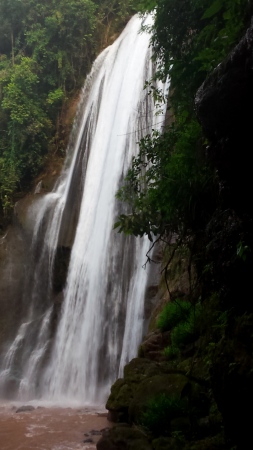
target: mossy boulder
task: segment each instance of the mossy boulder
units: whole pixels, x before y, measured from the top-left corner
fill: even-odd
[[[223,433],[214,436],[210,436],[204,439],[191,441],[187,441],[181,433],[175,433],[173,437],[160,437],[152,441],[152,448],[155,450],[224,450],[225,446],[224,436]]]
[[[140,382],[152,376],[160,373],[164,373],[169,370],[169,365],[165,363],[166,364],[161,364],[157,362],[151,360],[147,358],[133,358],[124,368],[124,379],[129,381]]]
[[[161,437],[157,438],[152,441],[152,446],[154,450],[182,450],[184,447],[184,438],[180,435],[177,437]]]
[[[106,406],[109,412],[108,418],[113,421],[116,422],[128,421],[128,409],[140,382],[166,369],[162,366],[145,358],[134,358],[131,362],[124,367],[124,377],[117,380],[112,386],[110,395],[107,401]]]
[[[98,442],[97,445],[97,450],[152,450],[152,447],[147,437],[141,430],[126,426],[116,426],[106,431]]]
[[[111,386],[111,392],[106,404],[106,408],[109,412],[108,415],[108,419],[114,422],[124,422],[128,420],[128,410],[129,404],[134,395],[134,391],[136,388],[135,383],[131,383],[123,379],[119,379]]]
[[[184,411],[183,416],[187,418],[187,424],[184,418],[181,421],[178,430],[184,433],[188,433],[190,429],[197,429],[199,420],[208,416],[210,407],[210,400],[208,394],[208,388],[190,379],[185,375],[181,373],[175,373],[168,362],[158,362],[142,358],[134,358],[124,369],[124,378],[118,379],[111,388],[111,392],[106,404],[108,411],[108,420],[115,422],[126,422],[132,424],[142,424],[142,416],[146,411],[150,402],[163,394],[168,398],[183,399],[184,405]],[[175,409],[170,418],[171,421],[182,416],[181,412],[176,414]],[[172,428],[177,430],[178,420]]]
[[[163,351],[166,346],[170,344],[170,332],[163,333],[158,330],[150,332],[144,339],[142,343],[139,348],[139,352],[138,352],[140,357],[148,358],[150,360],[158,361],[162,361],[166,359]]]
[[[178,374],[166,374],[162,375],[155,375],[147,379],[142,381],[139,385],[130,403],[128,413],[129,411],[129,419],[131,423],[140,423],[143,412],[145,412],[147,408],[148,403],[153,399],[161,394],[167,394],[169,398],[169,396],[180,398],[184,395],[184,391],[186,391],[189,384],[189,380],[185,376]]]
[[[180,450],[223,450],[229,448],[225,444],[224,434],[223,433],[219,433],[218,435],[206,437],[207,438],[203,439],[186,443],[185,446],[180,447]]]
[[[140,385],[143,381],[148,380],[157,375],[163,375],[171,371],[168,362],[158,362],[143,358],[134,358],[124,367],[124,378],[120,378],[112,385],[110,394],[106,404],[106,408],[109,412],[108,418],[112,421],[117,422],[128,421],[129,406],[135,396],[136,391],[138,390]]]

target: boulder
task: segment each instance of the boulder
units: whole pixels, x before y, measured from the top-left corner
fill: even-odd
[[[170,343],[170,332],[163,333],[158,330],[157,330],[148,334],[144,339],[140,347],[139,348],[139,356],[150,359],[151,360],[158,361],[162,361],[166,359],[163,352],[164,348]]]
[[[141,431],[137,429],[128,426],[124,426],[120,425],[106,431],[98,442],[97,445],[97,450],[152,450],[152,447],[146,435]]]
[[[131,423],[140,423],[142,414],[147,408],[148,403],[153,399],[161,394],[165,394],[169,397],[173,397],[182,398],[184,395],[184,391],[186,391],[189,384],[189,380],[185,376],[178,374],[165,374],[163,375],[155,375],[147,379],[142,381],[139,385],[129,406],[129,419]]]
[[[129,422],[128,412],[129,406],[141,382],[153,376],[166,373],[169,369],[168,362],[160,363],[144,358],[134,358],[124,367],[124,378],[120,378],[112,385],[110,394],[106,404],[106,409],[109,411],[108,416],[108,420],[115,422]]]

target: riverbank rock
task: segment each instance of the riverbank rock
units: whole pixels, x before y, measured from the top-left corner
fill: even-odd
[[[110,395],[106,403],[106,408],[108,411],[108,419],[114,422],[129,422],[128,412],[129,406],[141,382],[155,375],[165,373],[168,369],[168,365],[166,362],[162,364],[155,361],[151,361],[146,358],[134,358],[124,367],[124,377],[117,380],[112,386]]]
[[[184,392],[188,391],[189,385],[188,387],[189,381],[185,376],[178,374],[165,374],[163,375],[155,375],[141,382],[135,392],[133,398],[130,402],[128,412],[129,419],[130,423],[140,423],[143,412],[145,412],[150,401],[157,398],[161,395],[180,399],[180,398],[184,397]],[[177,412],[173,417],[173,419],[177,417]]]
[[[97,450],[152,450],[152,447],[147,437],[144,432],[138,429],[125,425],[119,425],[105,432],[102,437],[97,444]]]

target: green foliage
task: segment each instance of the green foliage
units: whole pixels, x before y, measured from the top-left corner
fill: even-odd
[[[117,197],[130,205],[131,213],[127,215],[120,215],[114,226],[120,231],[141,236],[146,233],[152,241],[152,235],[163,235],[167,229],[180,235],[202,226],[203,221],[213,206],[213,193],[214,177],[210,168],[203,164],[203,158],[199,151],[202,145],[202,139],[200,127],[196,120],[187,121],[181,116],[178,124],[172,124],[164,134],[160,135],[155,131],[141,140],[139,155],[133,159],[132,166],[126,177],[124,186],[117,192]],[[206,202],[208,198],[208,209]]]
[[[29,126],[31,132],[36,134],[43,125],[44,120],[46,120],[44,112],[41,108],[40,101],[38,98],[38,91],[37,87],[39,80],[36,70],[34,61],[30,58],[26,57],[22,57],[19,64],[13,67],[9,80],[3,90],[4,96],[2,103],[3,110],[7,110],[10,115],[11,122],[16,125]],[[46,126],[50,125],[47,121]]]
[[[223,5],[221,0],[215,0],[207,10],[205,11],[203,17],[202,15],[202,19],[210,18],[211,17],[218,13],[222,8]]]
[[[41,170],[45,155],[52,150],[62,152],[61,144],[66,133],[62,128],[62,112],[65,104],[81,85],[96,55],[103,45],[107,34],[118,31],[126,22],[135,9],[132,1],[104,0],[54,0],[42,3],[37,0],[0,0],[0,160],[1,171],[0,176],[0,203],[6,216],[11,209],[16,191],[25,189],[33,177]],[[116,24],[114,32],[111,28],[112,22]]]
[[[186,320],[179,322],[173,329],[171,333],[171,339],[172,347],[177,348],[181,348],[185,345],[190,343],[194,341],[200,333],[199,319],[201,314],[201,307],[198,303],[198,305],[192,307]]]
[[[156,325],[162,332],[171,331],[171,345],[164,349],[164,354],[168,360],[178,356],[181,348],[185,345],[195,340],[200,333],[200,320],[202,309],[201,304],[192,305],[189,301],[179,299],[171,301],[167,303],[158,317]]]
[[[132,165],[126,176],[124,184],[118,192],[117,197],[128,205],[128,214],[120,214],[114,226],[118,231],[137,236],[147,235],[151,241],[157,236],[165,236],[170,233],[176,233],[182,242],[190,242],[189,237],[201,232],[209,221],[219,201],[216,174],[205,158],[206,140],[196,119],[194,109],[194,95],[207,75],[219,64],[238,41],[249,21],[251,6],[247,0],[157,0],[152,41],[154,48],[154,55],[158,68],[154,80],[148,80],[146,87],[155,94],[154,99],[157,103],[155,84],[156,79],[164,79],[169,75],[173,92],[170,98],[174,116],[173,121],[161,135],[156,130],[139,142],[139,155],[133,159]],[[141,7],[149,7],[149,2],[144,0]]]
[[[164,356],[169,360],[176,358],[179,354],[180,352],[179,347],[170,346],[166,346],[164,350]]]
[[[192,306],[190,302],[180,299],[176,299],[178,300],[171,301],[166,304],[159,316],[157,320],[157,327],[162,331],[168,331],[175,327],[181,322],[186,320],[189,316]]]
[[[177,348],[181,348],[186,344],[190,343],[194,340],[195,336],[195,329],[194,322],[193,322],[189,320],[180,323],[172,330],[171,337],[172,346]]]
[[[19,178],[18,170],[15,164],[11,158],[0,158],[0,184],[1,188],[0,193],[0,199],[3,207],[4,215],[7,217],[12,207],[11,196],[13,192],[16,188]]]
[[[190,100],[208,72],[217,66],[237,42],[246,26],[250,13],[250,3],[246,0],[158,0],[157,3],[153,42],[155,47],[155,51],[161,62],[161,71],[165,74],[170,74],[176,91],[176,105],[178,101],[187,103],[190,108]]]
[[[135,2],[135,6],[137,10],[143,13],[145,12],[149,12],[154,10],[156,6],[157,3],[156,0],[138,0]]]
[[[237,251],[236,253],[238,257],[244,261],[246,261],[249,256],[251,252],[250,247],[244,243],[245,242],[240,241],[237,246]]]
[[[140,422],[142,426],[146,428],[153,436],[157,436],[168,435],[170,432],[170,422],[173,418],[185,415],[186,409],[186,404],[184,400],[176,396],[169,396],[164,393],[155,397],[149,401],[147,405],[146,410],[142,415]]]
[[[37,66],[33,59],[26,57],[21,57],[18,63],[9,69],[7,75],[3,80],[3,96],[1,107],[7,122],[2,137],[2,152],[1,156],[2,164],[2,170],[0,176],[0,183],[2,203],[4,208],[11,206],[11,195],[17,189],[18,183],[26,177],[35,175],[41,166],[42,156],[45,151],[47,138],[50,132],[51,126],[51,122],[44,109],[39,94],[39,78],[37,72]]]
[[[56,104],[60,102],[64,97],[64,93],[62,89],[63,88],[58,88],[54,90],[49,92],[47,100],[47,103],[50,105]]]
[[[94,31],[96,26],[96,13],[97,7],[94,1],[88,0],[73,0],[69,2],[65,0],[61,0],[52,4],[45,4],[43,8],[39,2],[33,2],[33,7],[27,15],[25,22],[25,38],[28,52],[32,54],[34,58],[40,66],[43,77],[43,83],[46,89],[52,86],[57,88],[60,87],[69,91],[78,86],[82,83],[83,77],[89,68],[95,53]]]

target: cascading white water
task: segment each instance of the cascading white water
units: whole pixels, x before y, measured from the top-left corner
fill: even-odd
[[[156,118],[153,100],[143,89],[146,80],[151,79],[154,71],[149,44],[150,36],[146,33],[139,33],[142,20],[135,15],[131,20],[119,38],[98,57],[84,86],[75,144],[70,146],[65,168],[53,192],[41,198],[31,210],[36,217],[32,248],[35,256],[39,245],[44,241],[38,262],[32,270],[34,274],[32,303],[27,310],[26,319],[21,325],[16,338],[7,351],[1,376],[2,385],[11,372],[13,360],[19,360],[19,394],[24,396],[30,393],[56,402],[69,403],[74,401],[83,404],[94,404],[103,402],[111,384],[121,372],[124,364],[136,355],[137,348],[143,334],[144,318],[144,299],[148,273],[143,268],[149,246],[148,238],[137,239],[119,234],[112,228],[116,218],[121,211],[115,194],[131,162],[132,157],[138,150],[137,141],[153,128],[160,129],[164,118]],[[50,326],[53,314],[52,299],[52,275],[57,251],[75,221],[77,226],[72,248],[59,325],[52,344]],[[43,281],[47,300],[43,302],[43,287],[39,285],[41,273],[47,271]],[[35,324],[37,334],[32,345],[29,336],[34,336],[29,323]],[[20,358],[17,353],[27,340],[29,347]],[[80,183],[79,192],[75,190],[75,178]],[[167,88],[166,84],[159,87],[163,90]]]

